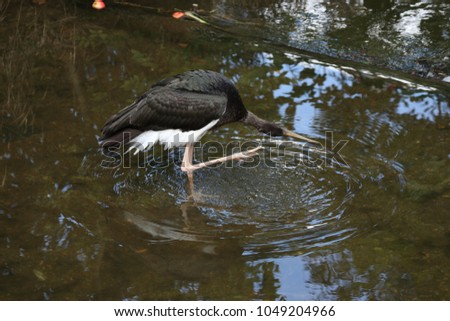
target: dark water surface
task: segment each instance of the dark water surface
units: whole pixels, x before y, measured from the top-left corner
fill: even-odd
[[[308,9],[322,1],[254,1],[254,10],[237,11],[235,2],[201,3],[199,7],[217,12],[234,29],[227,33],[195,22],[174,20],[169,14],[174,7],[188,9],[176,1],[136,1],[162,10],[158,11],[116,6],[100,13],[68,1],[40,7],[21,1],[0,5],[0,86],[1,112],[0,183],[0,299],[147,300],[255,300],[450,300],[450,263],[449,86],[444,82],[431,82],[379,67],[358,58],[356,63],[303,54],[309,43],[302,40],[304,16],[311,20],[310,27],[324,25]],[[195,68],[218,70],[236,82],[246,106],[254,113],[321,142],[333,135],[333,145],[348,140],[340,153],[344,159],[325,162],[323,154],[314,152],[305,164],[301,144],[266,139],[253,129],[236,123],[204,136],[202,144],[220,142],[233,148],[246,141],[261,143],[265,147],[255,162],[203,169],[195,173],[196,202],[188,200],[187,177],[179,168],[183,148],[136,157],[113,169],[100,166],[105,159],[97,145],[99,130],[107,118],[146,90],[154,82],[172,74]],[[442,28],[448,44],[448,6],[438,2],[431,4],[404,4],[377,8],[381,25],[389,25],[392,10],[412,11],[404,16],[426,15]],[[446,41],[426,31],[413,39],[432,39],[421,49],[443,53]],[[327,34],[323,43],[327,48],[347,47],[351,51],[363,43],[346,44],[346,36]],[[245,19],[261,34],[240,32]],[[397,42],[406,34],[400,27],[388,41]],[[345,20],[346,14],[330,7],[326,13]],[[396,52],[389,52],[395,62],[408,63]],[[197,161],[211,154],[199,149],[196,154]],[[346,5],[354,11],[376,10]],[[283,13],[298,13],[297,22]],[[260,13],[273,12],[272,22]]]

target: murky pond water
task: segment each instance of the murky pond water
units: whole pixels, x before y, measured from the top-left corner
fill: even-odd
[[[290,7],[312,19],[300,6],[319,5],[321,1],[263,1],[252,5],[263,13],[266,7],[279,14],[271,24],[256,15],[248,17],[260,35],[240,32],[242,18],[234,3],[201,4],[235,24],[231,33],[205,25],[170,18],[171,9],[184,7],[177,2],[154,1],[150,4],[161,11],[116,6],[102,13],[61,1],[53,6],[34,7],[25,1],[0,8],[2,54],[0,80],[2,106],[0,164],[0,299],[94,299],[101,300],[236,299],[409,300],[450,299],[450,262],[449,87],[444,83],[427,81],[363,64],[304,54],[306,44],[300,40],[302,28],[289,31],[284,13]],[[101,165],[105,159],[97,145],[99,130],[107,118],[147,89],[154,82],[175,73],[196,68],[216,70],[231,78],[239,89],[248,110],[338,149],[342,159],[328,158],[314,151],[307,160],[301,156],[302,144],[268,139],[241,124],[231,124],[205,136],[201,146],[218,142],[230,150],[243,142],[257,142],[266,147],[253,162],[202,169],[195,173],[196,201],[189,200],[186,175],[179,169],[182,149],[137,156],[112,169]],[[260,40],[265,30],[285,30],[271,42]],[[196,150],[196,160],[211,156],[205,148]],[[445,26],[445,7],[434,23]],[[422,4],[414,4],[407,10],[425,10]],[[279,44],[287,35],[292,43]],[[345,38],[332,40],[345,46]],[[340,15],[328,7],[330,14]]]

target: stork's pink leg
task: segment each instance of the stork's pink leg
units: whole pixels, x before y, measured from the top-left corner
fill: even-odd
[[[198,169],[206,167],[212,165],[229,161],[234,160],[240,160],[248,158],[253,156],[257,154],[257,151],[263,148],[261,145],[253,149],[243,152],[237,153],[227,156],[219,158],[205,162],[197,164],[192,164],[193,146],[192,144],[187,144],[186,148],[181,169],[189,174]],[[187,157],[189,157],[189,161],[188,163]]]
[[[188,179],[189,183],[189,197],[194,194],[193,193],[194,188],[193,183],[193,170],[191,169],[193,165],[192,162],[193,157],[194,145],[193,143],[188,143],[185,148],[181,168],[182,171],[187,172]]]

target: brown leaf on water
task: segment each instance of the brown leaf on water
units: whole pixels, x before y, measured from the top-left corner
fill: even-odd
[[[173,18],[178,19],[179,19],[185,16],[185,13],[180,11],[177,11],[173,13],[172,16]]]

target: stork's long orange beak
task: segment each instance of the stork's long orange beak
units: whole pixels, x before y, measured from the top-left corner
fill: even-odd
[[[321,144],[317,141],[310,139],[306,137],[293,132],[288,130],[282,127],[283,135],[286,136],[294,138],[308,142],[320,145]]]

